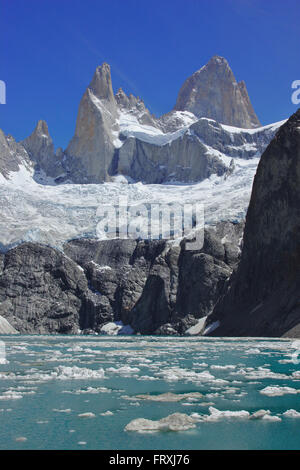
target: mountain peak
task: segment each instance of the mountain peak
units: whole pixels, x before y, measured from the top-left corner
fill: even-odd
[[[43,120],[39,120],[33,132],[33,134],[41,136],[41,135],[45,136],[50,137],[50,136],[47,123]]]
[[[89,86],[95,96],[99,99],[105,99],[110,101],[114,99],[111,76],[110,65],[104,62],[102,65],[97,67],[92,80]]]
[[[180,89],[174,109],[178,111],[189,111],[199,118],[203,117],[210,118],[227,125],[243,128],[252,128],[259,127],[260,123],[251,104],[245,83],[243,81],[238,84],[231,69],[227,60],[221,56],[215,55],[210,59],[208,63],[197,71],[186,80]]]
[[[207,64],[207,65],[211,64],[224,65],[229,67],[229,64],[226,58],[223,57],[218,55],[214,55],[209,61]]]

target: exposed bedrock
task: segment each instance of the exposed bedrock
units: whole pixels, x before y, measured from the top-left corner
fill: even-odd
[[[26,242],[0,256],[0,313],[19,333],[76,333],[80,330],[87,332],[99,332],[102,326],[111,321],[122,321],[124,325],[131,325],[134,331],[144,334],[182,334],[200,318],[207,315],[212,309],[223,289],[224,285],[239,257],[240,250],[239,245],[243,229],[242,224],[220,223],[214,228],[206,229],[203,249],[196,251],[186,251],[184,240],[179,247],[167,241],[108,240],[104,241],[84,239],[74,240],[65,244],[64,253],[45,246]]]
[[[220,325],[210,333],[221,336],[283,336],[300,337],[300,301],[299,297],[300,287],[300,110],[298,110],[279,131],[262,156],[258,167],[253,186],[252,194],[246,220],[243,249],[240,262],[228,285],[227,293],[218,301],[213,313],[209,318],[207,324]]]

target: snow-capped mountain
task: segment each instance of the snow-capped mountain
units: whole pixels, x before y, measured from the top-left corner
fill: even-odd
[[[247,101],[244,85],[231,85],[240,92],[233,93],[227,77],[234,83],[227,62],[215,58],[192,78],[196,91],[186,95],[186,102],[181,89],[176,108],[160,118],[151,115],[142,100],[120,90],[113,94],[109,65],[105,64],[98,68],[80,103],[75,133],[66,150],[55,149],[46,122],[39,121],[32,134],[20,143],[0,132],[0,314],[20,333],[67,333],[111,331],[111,323],[127,325],[124,331],[146,334],[182,334],[195,325],[197,330],[220,297],[227,279],[239,260],[245,214],[248,207],[252,184],[260,156],[285,121],[259,128]],[[134,206],[140,203],[203,203],[205,212],[204,244],[201,250],[188,251],[181,234],[174,240],[118,240],[104,233],[100,236],[96,228],[100,218],[98,210],[107,204],[118,205],[120,196]],[[203,89],[209,74],[220,94],[211,98],[211,114],[201,116],[207,105],[205,98],[200,104]],[[225,109],[228,103],[239,111],[235,122]],[[224,105],[223,118],[218,114]],[[148,217],[139,220],[147,225]],[[213,64],[213,73],[207,74]]]
[[[152,116],[142,100],[131,95],[127,96],[121,88],[114,95],[109,65],[104,63],[96,72],[80,103],[75,134],[66,150],[55,149],[46,123],[40,120],[31,135],[19,144],[10,136],[0,133],[0,203],[0,243],[6,247],[16,244],[23,240],[40,241],[59,247],[67,239],[86,236],[94,237],[97,223],[96,208],[106,203],[117,203],[119,195],[128,197],[129,202],[187,202],[192,200],[204,203],[206,224],[214,224],[220,220],[239,220],[243,218],[247,209],[253,179],[260,156],[283,122],[261,127],[247,129],[227,125],[229,117],[224,113],[224,124],[207,117],[199,117],[200,111],[191,112],[189,106],[181,105],[182,110],[175,109],[159,118]],[[236,100],[240,98],[224,91],[223,86],[234,78],[226,59],[215,57],[207,65],[191,77],[199,89],[205,87],[208,75],[221,94],[218,98],[211,97],[216,109],[229,100],[232,106],[238,106]],[[200,103],[201,97],[196,94],[194,98]],[[177,102],[182,102],[182,89]],[[252,127],[256,124],[251,117]],[[225,93],[227,97],[219,98]]]
[[[185,81],[179,92],[176,104],[174,110],[189,111],[199,118],[204,117],[211,118],[221,123],[243,128],[256,128],[261,126],[250,101],[245,82],[237,82],[231,69],[226,59],[215,55],[209,62]]]
[[[31,136],[21,142],[34,166],[36,179],[45,174],[58,182],[89,183],[99,183],[110,181],[117,175],[122,175],[132,180],[147,183],[181,182],[188,183],[200,182],[214,174],[221,176],[231,171],[230,164],[232,157],[246,158],[259,157],[274,135],[272,126],[261,128],[252,107],[244,84],[237,83],[227,61],[223,58],[215,56],[206,65],[189,77],[179,92],[175,108],[158,119],[150,113],[141,99],[131,95],[127,96],[121,88],[114,95],[109,64],[105,63],[97,68],[90,84],[82,97],[79,107],[75,132],[66,150],[58,149],[55,153],[54,145],[45,122],[39,121]],[[5,165],[1,165],[0,172],[7,175],[8,169]]]
[[[253,179],[259,159],[255,144],[246,143],[240,146],[244,153],[238,153],[237,147],[232,147],[234,165],[220,176],[213,174],[198,183],[192,184],[144,184],[140,182],[129,184],[126,179],[119,175],[113,181],[100,184],[55,184],[54,180],[39,173],[39,180],[34,169],[25,153],[20,154],[15,150],[14,157],[24,158],[19,164],[18,171],[11,171],[8,177],[0,175],[0,243],[6,247],[18,243],[23,240],[44,242],[53,246],[60,246],[66,240],[85,236],[96,237],[97,213],[98,206],[109,203],[117,204],[120,196],[127,197],[130,204],[134,203],[159,202],[164,203],[177,202],[181,203],[193,201],[202,202],[205,208],[205,220],[207,224],[214,224],[220,220],[240,220],[244,218],[248,206]],[[255,131],[242,131],[232,128],[224,128],[212,121],[201,120],[198,125],[221,129],[229,139],[252,139],[253,135],[260,137],[263,143],[275,133],[282,123],[278,123]],[[218,150],[206,144],[210,151],[222,156],[225,166],[230,166],[231,158],[223,154]],[[19,146],[10,138],[4,138],[6,148],[13,152],[12,147]],[[252,158],[244,157],[253,154]]]

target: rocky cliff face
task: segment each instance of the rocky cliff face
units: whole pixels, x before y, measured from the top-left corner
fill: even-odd
[[[300,336],[300,305],[299,301],[300,279],[300,110],[297,111],[279,131],[262,156],[258,167],[246,220],[242,256],[237,270],[231,279],[226,293],[219,301],[207,324],[220,325],[210,334],[222,336]]]
[[[114,134],[114,127],[116,123],[117,113],[117,107],[112,88],[110,69],[109,65],[105,63],[100,67],[97,67],[95,74],[89,86],[83,96],[80,102],[76,126],[75,134],[66,150],[66,154],[69,160],[65,167],[71,175],[74,182],[89,183],[97,183],[105,181],[109,178],[109,169],[112,163],[115,148],[113,144]]]
[[[230,128],[209,119],[203,118],[192,124],[178,137],[161,146],[135,137],[128,137],[120,148],[116,151],[114,172],[128,176],[135,180],[147,183],[162,183],[171,181],[190,182],[202,181],[214,174],[220,176],[231,172],[230,159],[238,158],[249,159],[253,157],[259,157],[276,132],[276,128],[261,128],[254,132],[243,131],[239,132],[232,132]]]
[[[22,333],[78,333],[85,316],[98,308],[98,296],[89,289],[87,280],[81,268],[75,263],[60,252],[48,247],[31,243],[25,243],[11,250],[1,257],[0,282],[0,314],[17,330]]]
[[[183,333],[199,319],[210,312],[221,293],[225,283],[239,257],[239,242],[243,228],[242,224],[220,223],[217,227],[206,230],[204,247],[198,251],[186,251],[184,242],[177,246],[164,241],[155,241],[149,242],[129,240],[114,240],[100,241],[84,239],[71,241],[64,246],[64,253],[45,246],[31,243],[22,244],[0,256],[0,313],[19,333],[78,333],[78,329],[87,332],[101,332],[101,328],[110,321],[122,321],[124,325],[130,325],[134,331],[146,334],[172,334]]]
[[[199,118],[204,117],[213,119],[218,122],[232,126],[243,128],[252,128],[259,127],[260,123],[251,104],[246,87],[244,82],[237,83],[226,59],[215,55],[207,64],[186,80],[180,89],[174,110],[193,112],[192,113]]]

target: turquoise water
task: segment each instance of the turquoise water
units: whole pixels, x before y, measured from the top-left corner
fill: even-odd
[[[63,336],[0,336],[0,340],[5,343],[7,364],[0,364],[0,449],[251,449],[300,449],[300,371],[297,359],[297,344],[291,340],[153,337]],[[157,420],[178,412],[193,417],[194,427],[184,431],[167,430],[149,433],[124,430],[127,424],[138,418]],[[158,395],[167,392],[187,394],[178,402],[164,402],[136,399],[137,394]],[[230,416],[222,414],[215,410],[239,412]],[[263,409],[259,419],[253,419],[253,413]],[[192,392],[200,392],[203,396],[188,396]],[[88,417],[79,417],[84,413],[89,413]]]

